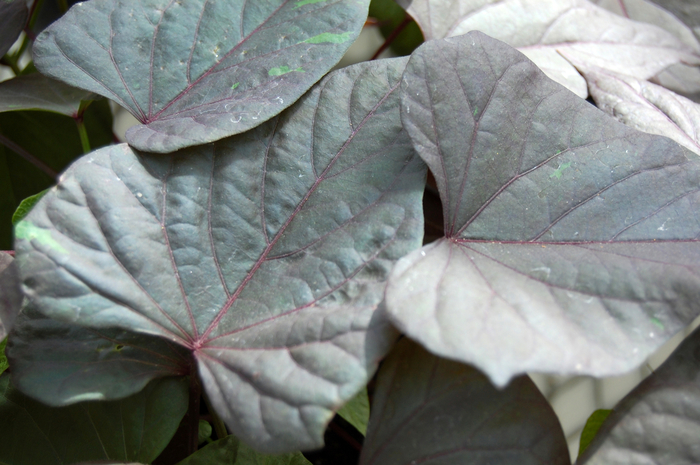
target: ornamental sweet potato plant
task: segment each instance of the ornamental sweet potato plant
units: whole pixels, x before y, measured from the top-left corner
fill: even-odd
[[[558,418],[526,373],[608,376],[629,372],[700,314],[700,169],[693,91],[700,54],[692,13],[666,27],[633,21],[636,10],[622,2],[628,17],[617,16],[602,2],[427,0],[402,1],[428,40],[408,56],[363,62],[332,71],[367,22],[370,0],[90,0],[54,13],[41,30],[42,1],[0,0],[0,51],[15,77],[0,83],[3,212],[14,211],[12,253],[0,253],[0,333],[7,359],[0,369],[0,464],[96,463],[219,464],[568,464],[572,462]],[[687,464],[700,462],[700,334],[693,333],[657,371],[634,390],[588,436],[578,464],[646,463]],[[112,143],[108,99],[130,112],[141,123],[126,131],[126,143]],[[353,456],[334,459],[317,455],[329,430],[356,449]],[[388,34],[387,46],[414,21],[399,9],[403,19]],[[686,95],[653,93],[665,83]]]

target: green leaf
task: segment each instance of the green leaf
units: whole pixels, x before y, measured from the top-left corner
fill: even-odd
[[[372,0],[369,9],[369,16],[378,20],[380,30],[385,39],[390,37],[394,32],[407,18],[406,11],[393,0]],[[410,55],[420,44],[424,42],[423,35],[417,23],[413,21],[403,27],[405,28],[392,40],[390,47],[397,55],[402,56]]]
[[[240,439],[269,454],[321,447],[325,427],[336,411],[364,386],[397,336],[379,309],[387,276],[395,261],[420,245],[422,230],[421,200],[426,168],[414,152],[400,122],[398,87],[406,59],[358,64],[332,73],[282,115],[246,134],[167,155],[140,154],[124,144],[93,152],[72,165],[62,176],[60,184],[41,199],[17,229],[17,258],[28,297],[46,316],[94,328],[119,327],[129,331],[159,336],[192,352],[205,389],[217,413]]]
[[[23,297],[21,292],[19,276],[17,267],[12,256],[4,252],[0,252],[0,340],[4,340],[12,328],[14,324],[16,317],[19,312]]]
[[[696,317],[700,310],[700,161],[697,156],[664,137],[648,135],[622,125],[545,77],[526,57],[503,43],[476,32],[459,37],[426,43],[412,55],[402,80],[402,119],[418,152],[434,173],[442,200],[446,237],[403,258],[392,271],[386,294],[389,316],[402,332],[425,345],[431,352],[478,366],[499,386],[504,386],[512,376],[529,371],[604,376],[624,373],[641,364],[657,348]]]
[[[237,439],[235,436],[230,435],[225,438],[216,441],[206,446],[177,464],[180,465],[310,465],[310,462],[299,452],[275,455],[264,454],[256,451]]]
[[[552,408],[531,380],[526,376],[514,379],[506,389],[497,390],[482,373],[471,367],[436,357],[408,339],[402,339],[379,369],[368,433],[363,446],[360,465],[394,465],[418,463],[428,465],[486,464],[495,465],[570,465],[569,454],[564,434]]]
[[[24,152],[36,158],[55,174],[62,171],[66,166],[83,153],[79,135],[75,121],[71,118],[63,115],[41,111],[13,111],[0,114],[0,250],[12,249],[12,217],[22,200],[38,193],[54,184],[56,180],[23,157]],[[112,144],[112,117],[108,102],[104,100],[92,103],[83,114],[91,144],[96,147]],[[3,138],[20,147],[19,149],[6,147]]]
[[[336,64],[358,35],[365,21],[369,0],[344,0],[302,3],[283,0],[209,2],[205,0],[181,2],[157,0],[146,6],[135,0],[97,0],[78,4],[37,38],[34,48],[35,65],[45,74],[112,99],[130,111],[143,124],[127,130],[126,137],[131,145],[142,150],[165,153],[244,132],[270,119],[292,104]],[[269,70],[282,68],[298,72],[274,73]]]
[[[1,374],[9,368],[9,364],[7,358],[5,354],[5,350],[7,343],[7,337],[6,337],[0,341],[0,374]]]
[[[18,207],[12,217],[12,224],[15,225],[20,221],[30,212],[33,207],[48,191],[48,188],[36,194],[31,196],[21,201]]]
[[[691,465],[700,462],[700,451],[697,438],[700,434],[700,330],[696,329],[657,370],[618,403],[600,428],[597,434],[576,463],[580,465],[611,465],[636,463],[683,464]]]
[[[581,456],[585,450],[590,444],[596,436],[599,430],[612,411],[607,409],[598,409],[593,412],[586,422],[581,434],[578,456]]]
[[[27,110],[39,110],[55,112],[72,117],[77,117],[81,101],[86,100],[93,100],[100,97],[87,91],[69,86],[59,81],[49,78],[37,73],[33,73],[0,82],[0,112]]]
[[[29,13],[26,0],[2,0],[0,3],[0,58],[6,54],[22,31],[27,21]]]
[[[159,455],[175,432],[187,409],[188,401],[188,384],[186,379],[169,378],[151,382],[143,391],[120,401],[104,402],[87,402],[61,408],[48,407],[22,394],[10,386],[8,373],[0,376],[0,438],[0,463],[11,465],[32,464],[50,465],[100,460],[151,462]]]
[[[352,425],[360,432],[364,435],[366,435],[368,420],[369,422],[370,411],[369,400],[366,388],[364,388],[359,392],[336,413]]]
[[[50,319],[29,305],[24,307],[17,318],[7,351],[12,367],[13,385],[26,394],[55,407],[83,401],[119,399],[140,391],[153,379],[170,376],[183,376],[189,374],[191,361],[185,349],[160,338],[143,334],[137,334],[118,329],[92,329]]]
[[[213,430],[212,425],[208,422],[204,420],[200,419],[199,421],[198,440],[198,444],[201,444],[205,442],[210,439]]]

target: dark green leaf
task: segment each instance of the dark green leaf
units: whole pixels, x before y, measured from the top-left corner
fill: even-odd
[[[54,184],[55,180],[46,173],[23,157],[24,152],[36,158],[52,172],[57,173],[61,171],[78,156],[82,155],[83,151],[75,121],[69,117],[53,113],[40,111],[16,111],[0,113],[0,139],[4,138],[20,147],[20,153],[3,145],[4,141],[0,140],[0,250],[12,249],[12,226],[11,219],[21,200],[38,193]],[[93,102],[84,113],[84,119],[92,147],[100,147],[112,143],[112,117],[107,100]]]
[[[436,357],[408,339],[402,339],[383,363],[378,375],[368,433],[363,447],[360,465],[402,465],[406,464],[445,465],[514,465],[561,465],[570,463],[565,437],[556,416],[547,401],[527,376],[516,378],[503,390],[496,389],[483,374],[468,366]]]
[[[369,420],[370,409],[368,396],[366,388],[364,388],[358,393],[336,413],[347,421],[361,433],[366,436],[367,425]]]
[[[135,0],[95,0],[77,5],[39,36],[34,47],[35,64],[45,74],[110,98],[129,110],[143,124],[132,128],[125,134],[130,144],[137,148],[153,152],[170,152],[180,148],[213,141],[246,131],[273,117],[293,103],[337,63],[358,35],[365,21],[369,0],[326,0],[311,2],[287,0],[271,0],[210,2],[203,0],[180,2],[159,0],[144,4]]]
[[[0,58],[6,54],[22,31],[27,21],[29,12],[27,6],[27,0],[0,0]]]
[[[402,56],[408,55],[423,42],[423,35],[417,23],[408,17],[404,9],[393,0],[372,0],[369,9],[369,16],[375,18],[379,23],[380,30],[385,39],[392,37],[391,48],[397,55]],[[400,27],[405,28],[393,37],[391,36]],[[405,21],[411,21],[407,24],[404,24]]]
[[[46,189],[21,201],[18,207],[12,217],[12,224],[15,225],[25,217],[33,207],[48,191],[48,189]]]
[[[697,444],[700,433],[700,330],[695,330],[657,370],[622,400],[615,407],[577,463],[581,465],[618,465],[643,463],[683,465],[692,465],[700,462],[700,449]]]
[[[186,459],[178,463],[178,465],[311,465],[309,461],[299,452],[276,455],[263,454],[255,451],[244,443],[238,440],[235,436],[230,435],[225,438],[216,441],[204,447]]]
[[[394,269],[387,290],[387,308],[398,328],[437,354],[475,364],[503,387],[512,376],[526,371],[602,375],[621,374],[642,363],[647,356],[697,316],[700,305],[700,159],[667,138],[645,134],[622,125],[547,78],[532,62],[509,46],[476,32],[459,37],[426,43],[412,55],[402,81],[402,118],[417,150],[434,173],[443,203],[446,237],[404,258]]]
[[[55,465],[97,460],[134,461],[149,463],[158,456],[175,432],[187,409],[188,401],[188,384],[186,379],[169,378],[151,382],[143,391],[120,401],[104,402],[87,402],[61,408],[48,407],[23,395],[18,391],[10,387],[9,374],[3,374],[0,379],[0,463],[8,465],[24,465],[28,464]]]
[[[105,400],[122,398],[142,390],[150,380],[168,376],[181,376],[189,373],[191,364],[186,349],[161,338],[115,329],[92,329],[57,321],[44,316],[30,306],[22,309],[16,321],[6,353],[12,364],[13,385],[28,395],[50,405],[58,406],[89,400]]]
[[[17,266],[12,256],[4,252],[0,252],[0,340],[5,339],[7,335],[13,327],[16,317],[19,312],[23,297],[20,288],[20,283]]]
[[[379,309],[387,275],[396,260],[419,245],[422,232],[421,198],[426,168],[414,152],[400,122],[398,88],[405,59],[360,64],[332,73],[284,114],[246,134],[165,156],[134,153],[126,144],[97,151],[77,161],[16,229],[16,250],[26,292],[47,316],[96,328],[114,327],[160,336],[190,349],[196,359],[203,385],[217,412],[239,438],[269,453],[319,448],[327,422],[367,382],[396,336]]]
[[[600,428],[612,411],[607,409],[599,409],[594,411],[588,419],[582,431],[579,446],[579,456],[581,455],[594,439]]]
[[[0,112],[24,110],[42,110],[54,112],[73,117],[77,116],[81,101],[94,99],[98,96],[84,90],[75,88],[37,73],[17,77],[0,83]]]

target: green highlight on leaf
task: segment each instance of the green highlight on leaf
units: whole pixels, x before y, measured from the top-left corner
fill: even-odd
[[[299,8],[305,5],[310,4],[321,3],[319,2],[327,1],[325,0],[299,0],[293,9]]]
[[[295,69],[291,69],[287,66],[280,66],[282,67],[273,68],[268,71],[268,75],[273,76],[279,76],[292,72],[300,72],[304,73],[305,71],[301,68],[303,67],[299,67]]]
[[[347,32],[340,34],[328,33],[326,32],[312,37],[305,40],[304,43],[316,44],[325,43],[333,43],[338,44],[346,42],[350,39],[353,33],[351,32]]]
[[[665,329],[665,325],[657,318],[653,317],[650,319],[652,323],[660,329],[663,330]]]
[[[240,82],[236,82],[236,83],[232,85],[231,90],[234,90],[239,86]]]
[[[595,411],[594,411],[587,421],[582,431],[578,455],[580,456],[590,444],[595,437],[600,428],[612,411],[613,410],[600,409]]]
[[[564,170],[570,167],[571,163],[570,161],[559,166],[550,176],[550,178],[556,177],[554,178],[560,179]]]
[[[25,198],[20,204],[16,210],[12,217],[12,223],[15,227],[31,210],[36,203],[47,193],[49,189],[46,189],[32,196]]]
[[[15,227],[15,239],[22,239],[28,241],[36,241],[49,247],[61,253],[68,253],[66,249],[57,242],[52,236],[50,230],[39,228],[33,224],[25,220],[26,221],[20,221]]]

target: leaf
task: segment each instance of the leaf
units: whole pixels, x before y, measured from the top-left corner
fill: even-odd
[[[367,426],[369,419],[370,408],[366,387],[359,392],[336,413],[357,429],[361,434],[366,435]]]
[[[130,111],[143,124],[127,130],[126,140],[137,149],[164,153],[244,132],[271,118],[292,104],[337,63],[359,33],[366,17],[369,0],[322,1],[303,4],[289,0],[276,0],[211,2],[204,0],[181,2],[158,0],[143,4],[135,0],[99,0],[77,5],[38,37],[34,47],[34,61],[40,71],[54,78],[112,99]]]
[[[556,57],[557,53],[564,53],[581,61],[616,72],[630,74],[642,79],[649,79],[674,63],[700,65],[700,55],[672,34],[656,26],[640,23],[615,15],[585,0],[503,0],[491,2],[479,0],[401,0],[402,5],[410,4],[407,10],[418,22],[427,40],[461,35],[472,30],[478,30],[518,48],[546,72],[548,76],[582,97],[586,98],[586,90],[583,82],[570,65]]]
[[[700,105],[659,86],[646,81],[641,81],[631,76],[617,74],[598,68],[588,68],[579,65],[579,69],[585,77],[589,85],[590,94],[598,107],[621,122],[638,130],[668,137],[700,156]]]
[[[204,420],[200,419],[199,422],[198,439],[198,443],[200,445],[210,439],[213,430],[212,425],[208,422]]]
[[[41,111],[14,111],[0,114],[0,250],[13,249],[12,226],[11,219],[22,200],[38,193],[54,184],[55,179],[24,158],[24,153],[38,160],[53,174],[62,171],[66,166],[83,153],[83,151],[75,121],[67,116]],[[112,143],[112,117],[107,100],[92,102],[84,114],[84,120],[92,147],[100,147]],[[5,138],[18,147],[9,148],[5,146]]]
[[[696,37],[700,41],[700,5],[692,0],[652,0],[658,5],[669,11],[684,22],[688,26],[692,29]]]
[[[120,327],[130,331],[160,336],[190,349],[195,357],[203,385],[218,414],[238,437],[261,451],[272,453],[319,448],[327,421],[366,383],[397,336],[380,309],[386,277],[397,259],[419,246],[422,232],[421,200],[426,168],[414,152],[400,121],[398,88],[405,58],[361,64],[332,73],[285,113],[249,133],[165,156],[136,153],[124,144],[92,153],[70,166],[57,187],[51,190],[16,228],[16,250],[25,291],[43,314],[93,328]]]
[[[604,464],[609,465],[635,463],[692,464],[700,462],[700,451],[697,439],[700,432],[700,397],[698,388],[700,384],[700,334],[697,329],[680,345],[667,361],[623,399],[618,404],[602,426],[594,439],[576,463],[582,465]]]
[[[594,411],[588,419],[581,433],[578,456],[580,456],[590,444],[593,440],[604,422],[608,417],[612,411],[607,409],[599,409]]]
[[[653,24],[669,32],[691,47],[697,52],[700,51],[700,44],[693,33],[694,32],[674,15],[655,4],[650,0],[597,0],[593,2],[604,8],[617,14],[638,21]],[[673,91],[692,99],[697,99],[700,94],[700,68],[688,66],[681,64],[675,64],[663,71],[654,78],[656,82]]]
[[[123,400],[110,402],[88,402],[62,408],[50,408],[25,396],[10,386],[8,373],[0,376],[0,416],[3,420],[0,424],[0,463],[11,465],[34,464],[48,465],[100,460],[151,462],[159,455],[175,432],[187,409],[188,401],[188,385],[185,379],[178,380],[171,378],[151,382],[143,391]]]
[[[78,114],[81,101],[95,99],[97,96],[89,92],[66,85],[59,81],[54,80],[37,73],[33,73],[0,82],[0,112],[24,110],[41,110],[54,112],[75,118]]]
[[[468,366],[436,357],[408,339],[402,339],[383,363],[378,375],[369,428],[363,447],[360,465],[387,465],[417,463],[429,465],[476,464],[552,464],[569,464],[569,454],[563,432],[555,414],[546,400],[527,376],[517,378],[504,390],[495,389],[483,374]]]
[[[19,312],[22,301],[22,294],[20,288],[19,273],[13,257],[6,252],[0,252],[0,341],[4,340],[12,328],[14,324],[16,317]]]
[[[53,406],[62,406],[81,401],[120,399],[140,391],[153,379],[171,376],[183,376],[190,373],[190,360],[185,349],[164,339],[117,329],[92,329],[54,320],[44,316],[31,306],[27,306],[19,313],[6,353],[11,362],[13,385],[27,395]]]
[[[700,159],[667,138],[640,133],[617,122],[546,78],[529,60],[511,48],[476,31],[465,36],[423,44],[409,60],[402,82],[402,119],[416,149],[435,175],[443,206],[446,237],[406,256],[394,266],[385,295],[390,320],[404,333],[438,355],[474,364],[502,387],[516,374],[532,371],[565,374],[613,375],[629,371],[697,316],[700,293],[699,265]]]
[[[15,225],[24,218],[38,201],[47,193],[49,189],[45,189],[37,194],[31,196],[21,201],[17,209],[12,217],[12,222],[13,226]]]
[[[206,446],[177,464],[180,465],[310,465],[310,462],[299,452],[276,455],[263,454],[256,451],[237,439],[235,436],[230,435],[225,438],[216,441]]]
[[[27,0],[2,0],[0,3],[0,58],[5,55],[14,43],[22,31],[28,19]]]
[[[376,19],[381,33],[386,40],[407,20],[407,15],[404,9],[397,4],[395,0],[372,0],[369,7],[369,16]],[[410,55],[424,40],[418,24],[413,20],[409,24],[405,25],[403,30],[396,34],[391,43],[390,48],[399,56],[403,56]]]
[[[7,359],[5,355],[5,349],[7,342],[7,337],[6,337],[0,341],[0,374],[1,374],[9,368],[9,364]]]

